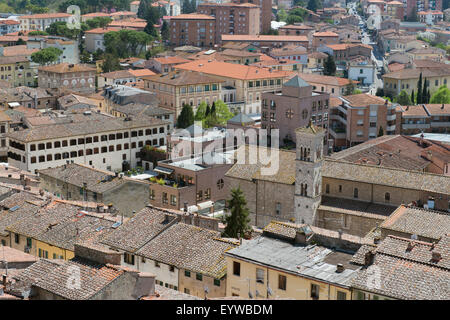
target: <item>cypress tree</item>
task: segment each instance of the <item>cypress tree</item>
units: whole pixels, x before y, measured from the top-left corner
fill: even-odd
[[[414,105],[415,104],[414,89],[412,89],[411,98],[412,104]]]
[[[226,227],[223,235],[227,237],[238,238],[239,234],[242,238],[245,233],[251,230],[250,224],[249,211],[247,205],[246,200],[240,187],[236,189],[231,189],[231,198],[228,202],[228,207],[232,214],[226,217]]]
[[[418,88],[417,97],[417,104],[421,104],[422,102],[422,73],[420,73],[420,74],[417,87]]]
[[[205,117],[205,118],[211,113],[211,109],[209,103],[206,108]]]
[[[423,89],[421,97],[421,103],[427,103],[427,92],[428,82],[426,78],[425,77],[423,85]]]

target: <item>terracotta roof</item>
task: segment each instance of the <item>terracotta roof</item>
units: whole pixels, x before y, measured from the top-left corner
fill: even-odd
[[[251,181],[255,179],[285,184],[293,185],[295,182],[295,163],[296,153],[292,151],[288,151],[279,149],[272,149],[250,145],[240,146],[237,152],[238,156],[242,151],[245,155],[245,159],[249,159],[248,157],[251,151],[254,154],[258,154],[258,150],[265,149],[268,155],[274,153],[275,159],[278,153],[278,169],[270,175],[270,172],[262,172],[265,174],[262,174],[261,170],[270,170],[270,165],[263,165],[258,159],[256,164],[248,163],[236,163],[228,170],[225,176],[240,179]]]
[[[103,28],[97,28],[89,30],[84,33],[89,34],[105,34],[105,33],[118,31],[121,29],[117,27],[105,27]]]
[[[179,268],[213,277],[216,279],[222,279],[226,274],[226,262],[223,253],[237,246],[229,241],[222,241],[220,238],[220,232],[206,229],[195,226],[182,223],[177,223],[163,231],[162,233],[149,242],[136,252],[137,255]]]
[[[423,106],[424,105],[419,105],[415,106],[411,106],[401,107],[400,109],[402,113],[402,117],[429,117],[429,116]]]
[[[151,76],[145,77],[142,79],[154,82],[161,83],[178,86],[181,85],[202,84],[209,83],[221,83],[225,81],[215,77],[203,74],[196,72],[182,71],[180,72],[173,72],[165,74]]]
[[[221,37],[222,41],[252,41],[256,42],[260,41],[277,42],[307,42],[309,41],[307,37],[305,36],[296,36],[274,35],[234,35],[222,34]]]
[[[327,158],[324,163],[322,173],[323,177],[360,182],[379,185],[383,185],[393,187],[397,187],[405,189],[418,190],[443,194],[447,194],[450,189],[450,176],[446,176],[435,174],[419,172],[415,171],[382,167],[363,164],[356,164]]]
[[[314,34],[313,32],[313,37],[338,37],[339,35],[333,32],[315,32]]]
[[[73,67],[68,63],[62,63],[60,64],[52,65],[40,67],[37,69],[40,71],[52,72],[57,73],[61,73],[80,72],[96,72],[96,68],[91,66],[80,64],[71,65],[73,66]]]
[[[402,205],[396,209],[394,213],[383,222],[380,226],[383,229],[395,231],[412,235],[412,234],[431,239],[438,239],[450,232],[450,215],[444,212],[409,206]]]
[[[0,25],[19,25],[20,23],[19,21],[13,20],[0,20]]]
[[[298,75],[304,80],[308,82],[325,84],[339,86],[345,86],[350,84],[355,81],[344,78],[314,74],[299,73]]]
[[[128,221],[122,225],[103,239],[102,243],[111,247],[129,252],[135,252],[138,250],[148,242],[153,239],[164,230],[176,222],[176,216],[161,209],[154,207],[146,207],[137,213]]]
[[[405,69],[383,75],[383,78],[394,79],[418,79],[421,72],[422,76],[427,78],[434,77],[446,76],[450,75],[450,68],[442,69],[433,68],[427,69],[423,69],[419,70],[411,68],[405,68]]]
[[[157,74],[148,69],[140,69],[132,70],[134,69],[130,69],[127,71],[133,75],[133,76],[138,77],[142,77],[155,75]]]
[[[352,281],[352,287],[358,289],[393,298],[405,300],[450,300],[450,278],[449,273],[450,269],[449,265],[450,257],[448,248],[448,236],[443,238],[441,241],[446,241],[446,248],[440,250],[441,258],[437,263],[432,258],[432,244],[423,242],[400,238],[392,236],[388,236],[382,242],[375,251],[374,260],[370,267],[362,269]],[[372,282],[374,269],[377,269],[377,283]],[[410,249],[410,243],[414,244]]]
[[[107,286],[125,273],[125,269],[118,266],[98,264],[91,261],[79,258],[75,258],[69,261],[41,259],[14,277],[17,282],[40,288],[62,298],[72,300],[87,300],[93,297]],[[70,281],[71,272],[67,272],[75,267],[80,276],[80,288],[75,290],[66,284]]]
[[[19,17],[19,19],[41,19],[60,18],[67,18],[71,16],[71,14],[65,13],[45,13],[41,14],[25,15]]]
[[[314,28],[310,26],[304,25],[286,25],[279,28],[280,29],[291,29],[308,30],[314,30]]]
[[[215,20],[215,18],[211,16],[203,14],[191,13],[193,14],[182,14],[175,16],[173,16],[169,19],[174,20]]]
[[[441,116],[446,115],[450,116],[450,104],[426,104],[424,106],[427,112],[430,116]]]
[[[155,125],[162,125],[166,123],[166,121],[152,118],[140,119],[135,119],[128,121],[118,118],[107,117],[103,118],[97,118],[90,121],[89,116],[84,116],[88,118],[84,122],[80,121],[71,123],[58,124],[43,126],[39,126],[34,128],[11,132],[7,135],[12,139],[24,142],[39,141],[43,140],[70,137],[79,135],[96,134],[118,130],[128,130],[134,128],[141,128]]]
[[[156,61],[162,65],[171,64],[178,64],[190,62],[191,61],[177,56],[166,56],[168,57],[163,57],[153,58],[152,60]]]
[[[366,93],[362,93],[360,94],[349,95],[342,97],[341,98],[341,99],[346,101],[353,107],[359,107],[373,105],[384,105],[387,101],[381,97],[376,96]]]
[[[286,71],[271,71],[270,69],[251,66],[247,66],[238,64],[215,61],[201,60],[198,60],[184,64],[176,65],[175,69],[187,70],[205,73],[206,74],[238,79],[245,80],[249,80],[269,78],[284,78],[293,73]]]
[[[28,58],[25,56],[1,56],[0,59],[0,65],[13,64],[18,63],[29,62]]]
[[[126,20],[116,20],[109,23],[108,27],[112,27],[129,28],[145,28],[147,24],[147,22],[140,19],[130,19]]]

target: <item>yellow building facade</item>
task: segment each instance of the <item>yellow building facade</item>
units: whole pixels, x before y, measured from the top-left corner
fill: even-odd
[[[249,293],[253,294],[251,298],[269,298],[305,300],[351,300],[351,289],[333,284],[307,278],[300,275],[273,268],[239,259],[227,257],[227,288],[226,296],[239,296],[245,298],[250,298]],[[235,274],[237,264],[239,264],[240,271],[239,275]]]

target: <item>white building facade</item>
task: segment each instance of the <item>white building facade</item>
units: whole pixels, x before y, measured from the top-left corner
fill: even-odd
[[[137,166],[140,161],[140,151],[144,145],[161,146],[166,145],[167,122],[159,119],[135,120],[111,118],[107,120],[97,120],[64,124],[44,126],[13,132],[8,135],[9,139],[8,162],[15,167],[33,172],[37,170],[56,167],[66,164],[68,161],[91,166],[99,169],[111,171],[122,171],[124,162],[132,168]]]

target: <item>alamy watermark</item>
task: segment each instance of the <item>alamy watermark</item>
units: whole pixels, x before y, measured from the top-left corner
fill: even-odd
[[[270,146],[268,146],[269,137],[267,129],[253,129],[255,128],[238,129],[214,130],[204,131],[201,122],[196,122],[192,132],[185,129],[179,129],[171,137],[171,142],[174,146],[170,152],[172,161],[182,160],[191,164],[203,164],[210,165],[231,163],[240,164],[261,164],[260,175],[273,175],[279,172],[279,129],[272,129],[270,132]],[[247,147],[240,147],[247,144]]]

